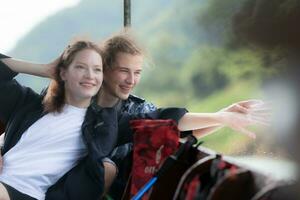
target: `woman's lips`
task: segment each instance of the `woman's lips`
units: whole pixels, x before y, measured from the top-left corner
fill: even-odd
[[[96,86],[96,84],[92,82],[81,82],[80,85],[87,88],[91,88]]]

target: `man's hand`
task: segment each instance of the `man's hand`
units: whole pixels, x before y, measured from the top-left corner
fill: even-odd
[[[252,125],[260,125],[269,126],[270,122],[270,108],[267,104],[262,101],[258,100],[247,100],[249,101],[244,101],[238,102],[219,111],[220,117],[221,115],[221,120],[223,124],[239,132],[241,132],[255,139],[256,135],[256,134],[251,131],[247,129],[247,126]]]
[[[241,101],[231,104],[231,105],[224,108],[219,111],[232,112],[245,113],[245,114],[249,113],[249,109],[251,109],[251,107],[259,105],[263,105],[264,103],[263,101],[254,99],[249,100]]]
[[[249,109],[251,106],[261,102],[260,100],[245,100],[247,101],[243,101],[237,102],[220,110],[219,112],[229,112],[238,113],[242,113],[246,114],[250,112]],[[193,130],[193,134],[196,138],[200,138],[207,135],[212,133],[224,127],[223,125],[218,125],[220,126],[213,126],[195,130]]]

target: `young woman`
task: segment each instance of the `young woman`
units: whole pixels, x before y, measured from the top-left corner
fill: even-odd
[[[32,70],[28,65],[18,66],[5,65],[4,63],[10,61],[3,55],[1,55],[0,68],[0,120],[6,124],[5,141],[2,149],[3,161],[2,171],[0,174],[0,199],[6,200],[23,199],[44,199],[47,189],[59,180],[62,176],[76,165],[87,153],[87,149],[81,134],[81,124],[83,123],[87,108],[90,104],[91,99],[98,91],[102,83],[103,76],[102,71],[102,50],[92,42],[88,41],[78,41],[68,46],[63,53],[53,71],[56,80],[51,83],[46,95],[39,95],[29,88],[20,85],[20,84],[12,78],[19,72],[25,73]]]

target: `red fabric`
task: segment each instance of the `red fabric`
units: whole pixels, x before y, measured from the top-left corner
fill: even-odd
[[[192,182],[186,183],[186,195],[185,200],[194,200],[196,197],[198,191],[201,184],[200,180],[200,176],[198,175],[197,175],[190,181]]]
[[[131,196],[135,195],[153,176],[157,171],[159,167],[168,156],[175,152],[179,145],[179,131],[176,122],[172,120],[133,120],[129,123],[134,132],[133,160],[132,173],[131,188],[130,192]],[[147,195],[144,195],[143,200],[148,199]]]

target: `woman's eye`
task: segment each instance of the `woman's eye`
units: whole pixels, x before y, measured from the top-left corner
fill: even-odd
[[[95,68],[95,71],[98,72],[102,72],[102,68]]]
[[[76,68],[79,69],[83,69],[85,68],[81,65],[77,65]]]

